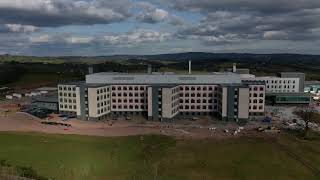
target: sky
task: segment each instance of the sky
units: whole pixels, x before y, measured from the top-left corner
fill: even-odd
[[[235,53],[283,53],[320,54],[320,0],[184,0],[55,0],[0,0],[0,54],[47,56],[89,56],[127,54],[156,54],[190,52]]]

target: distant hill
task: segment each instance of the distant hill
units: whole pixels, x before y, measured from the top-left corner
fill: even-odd
[[[255,62],[260,61],[264,62],[273,61],[282,61],[282,63],[291,62],[298,62],[302,61],[315,62],[313,61],[320,62],[320,55],[314,55],[292,54],[260,54],[238,53],[215,53],[193,52],[187,53],[168,54],[150,55],[118,55],[106,56],[84,57],[72,56],[50,57],[45,57],[23,56],[0,55],[0,62],[8,61],[25,62],[34,62],[57,63],[62,63],[66,62],[73,63],[100,63],[106,61],[120,61],[135,60],[150,61],[154,60],[163,61],[186,61],[190,60],[195,61],[219,61],[223,60],[230,61],[230,60],[238,62],[246,62],[250,61]]]

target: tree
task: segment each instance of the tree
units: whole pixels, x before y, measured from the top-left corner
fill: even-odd
[[[305,107],[303,107],[298,110],[296,114],[305,122],[304,135],[306,137],[310,129],[309,125],[313,122],[314,123],[319,122],[318,115],[319,117],[319,115],[313,107],[307,106]]]

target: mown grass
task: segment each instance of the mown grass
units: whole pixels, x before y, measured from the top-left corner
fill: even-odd
[[[77,179],[93,179],[132,180],[143,179],[147,180],[154,179],[160,180],[231,179],[319,179],[306,167],[283,151],[274,144],[260,138],[243,138],[224,140],[176,140],[172,138],[163,136],[140,136],[109,138],[72,135],[55,135],[23,133],[0,133],[0,159],[6,159],[11,164],[19,166],[32,166],[40,175],[56,179],[64,179],[68,180]],[[278,138],[284,144],[307,160],[318,168],[320,164],[320,157],[313,158],[319,155],[320,147],[319,140],[306,141],[302,142],[291,136],[284,135]]]

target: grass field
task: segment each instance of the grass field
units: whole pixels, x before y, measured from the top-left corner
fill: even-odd
[[[150,180],[154,179],[161,180],[173,180],[224,179],[278,179],[282,180],[291,179],[302,179],[306,180],[319,179],[312,171],[277,145],[261,138],[245,138],[222,140],[175,140],[169,137],[159,136],[142,136],[109,138],[69,135],[53,135],[30,133],[0,133],[0,159],[8,160],[10,164],[16,165],[31,166],[41,175],[56,179],[76,180],[85,179],[137,180],[141,179]],[[282,135],[277,141],[314,166],[319,167],[320,163],[320,141],[316,139],[311,141],[301,141],[288,135]]]

